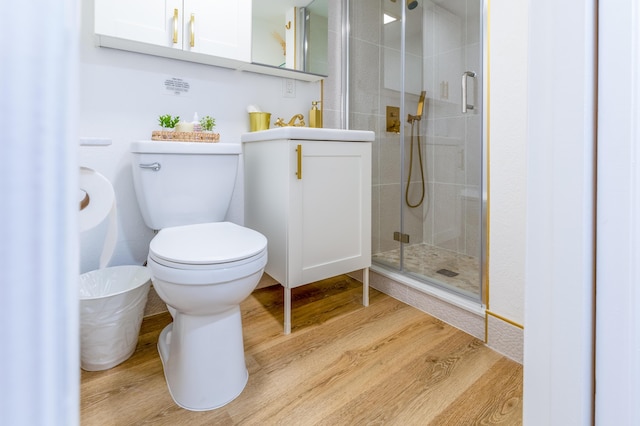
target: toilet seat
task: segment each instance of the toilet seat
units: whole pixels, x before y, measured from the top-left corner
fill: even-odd
[[[153,276],[178,284],[191,285],[207,284],[231,281],[260,271],[265,267],[267,259],[267,238],[256,231],[228,222],[218,222],[174,227],[162,229],[151,241],[148,262]]]
[[[242,264],[261,254],[266,249],[267,241],[265,237],[256,231],[228,222],[221,222],[217,223],[207,223],[166,228],[160,231],[151,241],[149,255],[156,262],[166,266],[184,269],[216,269],[220,267],[231,267],[230,263]]]

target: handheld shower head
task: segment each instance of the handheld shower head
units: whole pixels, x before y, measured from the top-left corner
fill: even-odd
[[[421,94],[418,103],[416,115],[419,117],[420,117],[423,115],[423,111],[426,93],[425,91],[421,91]]]
[[[407,0],[407,6],[409,10],[411,10],[415,9],[418,5],[418,1],[416,0]]]
[[[419,99],[416,111],[416,115],[413,115],[409,114],[408,117],[407,122],[412,123],[416,121],[420,121],[422,118],[423,112],[426,93],[425,91],[422,91]]]

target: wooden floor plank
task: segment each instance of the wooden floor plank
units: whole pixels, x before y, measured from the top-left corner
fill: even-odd
[[[272,419],[295,418],[304,412],[307,419],[312,419],[307,407],[319,404],[342,404],[352,389],[358,389],[358,381],[379,375],[386,374],[387,366],[380,360],[392,360],[399,344],[414,342],[422,332],[418,330],[422,324],[416,323],[415,310],[404,309],[377,320],[361,326],[355,321],[346,320],[328,324],[315,332],[308,333],[308,342],[299,347],[287,344],[272,348],[266,353],[259,354],[265,363],[262,371],[272,375],[279,389],[298,396],[292,404],[287,397],[280,396],[260,410],[255,418],[247,418],[257,424]]]
[[[220,409],[203,412],[191,412],[177,407],[168,392],[156,346],[159,333],[172,319],[167,313],[144,318],[136,353],[122,364],[104,372],[81,372],[81,424],[86,425],[287,425],[309,425],[396,424],[400,425],[521,424],[522,400],[522,367],[489,349],[480,341],[436,319],[373,289],[370,307],[362,307],[362,286],[346,275],[293,289],[293,327],[291,336],[282,334],[283,291],[280,285],[257,290],[241,305],[247,366],[250,374],[248,385],[238,398]]]
[[[475,383],[471,386],[452,404],[434,420],[433,425],[469,424],[472,422],[482,424],[515,426],[522,424],[522,366],[510,360],[502,358]]]

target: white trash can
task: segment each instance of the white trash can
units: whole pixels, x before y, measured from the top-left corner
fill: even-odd
[[[149,290],[151,283],[149,270],[143,266],[117,266],[91,271],[80,275],[80,308],[81,368],[88,371],[96,371],[109,369],[128,359],[135,350]]]

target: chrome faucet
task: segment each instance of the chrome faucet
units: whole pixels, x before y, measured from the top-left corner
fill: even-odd
[[[296,114],[290,119],[288,123],[284,123],[286,122],[281,118],[278,118],[275,123],[276,126],[284,127],[287,126],[303,127],[306,125],[305,123],[303,114]],[[298,120],[297,124],[296,120]]]

